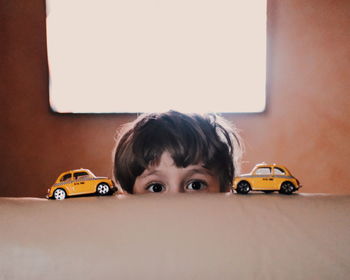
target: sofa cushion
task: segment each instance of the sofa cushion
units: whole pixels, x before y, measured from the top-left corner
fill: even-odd
[[[69,198],[63,201],[29,198],[0,198],[0,279],[144,279],[329,279],[348,279],[350,271],[350,195],[297,194],[288,196],[277,194],[255,194],[243,195],[218,193],[220,194],[180,194],[168,195],[156,194]]]

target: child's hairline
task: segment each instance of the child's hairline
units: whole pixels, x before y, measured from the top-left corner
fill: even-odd
[[[213,172],[213,169],[206,167],[203,161],[195,162],[190,163],[185,166],[181,165],[177,165],[174,159],[170,153],[166,150],[164,150],[156,161],[149,162],[148,166],[146,167],[141,175],[140,175],[136,177],[140,177],[144,176],[142,174],[151,167],[151,168],[160,166],[161,162],[161,159],[164,154],[164,153],[168,153],[173,161],[174,165],[178,168],[187,168],[191,166],[194,166],[193,171],[195,171],[199,173],[206,174],[219,177],[218,175]],[[200,168],[203,168],[205,171],[203,172]],[[199,168],[195,167],[195,166],[199,166],[201,167]]]

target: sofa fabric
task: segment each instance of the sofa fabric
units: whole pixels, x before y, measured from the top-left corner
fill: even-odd
[[[0,198],[0,279],[105,279],[266,279],[349,279],[350,267],[350,195],[300,194],[289,195],[255,193],[246,195],[217,193],[219,194],[177,194],[117,195],[106,197],[88,197],[70,198],[60,201],[32,198]]]

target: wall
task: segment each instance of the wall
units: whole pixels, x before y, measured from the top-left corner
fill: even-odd
[[[347,163],[350,156],[350,110],[350,78],[350,32],[350,1],[333,1],[269,0],[268,5],[268,64],[267,85],[268,103],[266,112],[259,114],[229,114],[224,116],[234,122],[240,130],[246,144],[246,151],[243,159],[242,172],[249,171],[255,163],[264,161],[285,164],[304,185],[302,192],[350,193]],[[0,116],[1,146],[0,196],[44,196],[48,187],[62,171],[82,167],[90,168],[98,175],[111,176],[111,152],[117,127],[133,119],[135,115],[58,115],[50,111],[48,100],[48,69],[46,51],[45,4],[44,0],[0,1]]]

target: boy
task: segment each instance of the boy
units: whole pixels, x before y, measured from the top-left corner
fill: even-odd
[[[199,191],[204,192],[225,192],[230,189],[237,166],[241,146],[238,134],[228,124],[225,120],[214,114],[203,115],[195,114],[185,114],[173,111],[162,113],[154,113],[141,115],[133,122],[126,125],[117,138],[117,143],[114,153],[114,180],[120,184],[121,188],[129,193],[145,193],[156,192],[160,193],[189,192]]]

